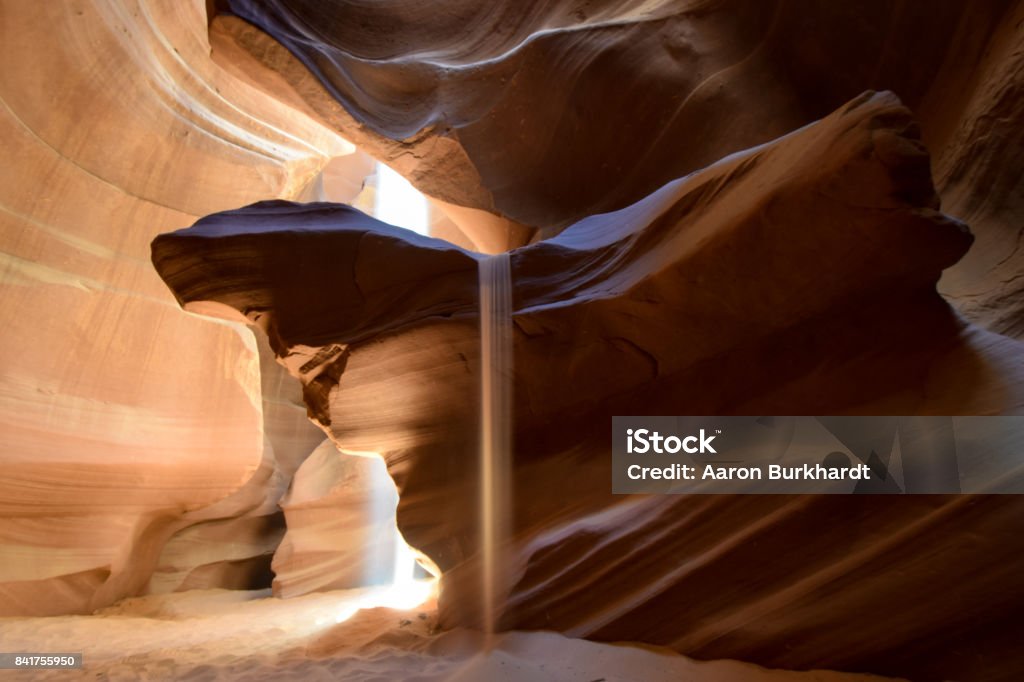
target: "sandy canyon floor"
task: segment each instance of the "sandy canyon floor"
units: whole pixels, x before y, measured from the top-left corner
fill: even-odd
[[[0,619],[0,641],[6,651],[84,652],[84,670],[4,671],[7,679],[210,680],[345,680],[429,682],[451,680],[600,682],[678,680],[701,682],[753,681],[846,682],[881,678],[821,671],[803,672],[775,671],[733,661],[698,662],[662,648],[625,644],[600,644],[547,632],[513,632],[497,635],[489,648],[482,633],[465,630],[436,633],[433,601],[429,600],[415,609],[366,608],[352,612],[360,602],[373,601],[373,593],[353,590],[321,593],[285,600],[271,598],[268,591],[205,590],[129,599],[89,616]]]

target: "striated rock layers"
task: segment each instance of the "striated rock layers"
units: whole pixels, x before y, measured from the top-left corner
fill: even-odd
[[[323,433],[307,423],[299,389],[246,328],[182,314],[149,264],[149,243],[155,235],[213,212],[268,197],[297,197],[329,159],[354,155],[355,149],[333,131],[231,75],[212,62],[203,3],[136,0],[43,3],[0,1],[0,135],[5,157],[0,174],[0,418],[0,616],[87,613],[127,596],[193,587],[269,586],[271,556],[283,532],[279,500],[299,462],[323,441]]]
[[[295,475],[288,493],[281,501],[288,529],[274,556],[272,567],[274,573],[273,592],[278,597],[290,597],[316,591],[351,588],[391,582],[395,572],[395,509],[398,499],[381,459],[340,453],[331,441],[326,440],[303,463]]]
[[[409,0],[222,0],[213,31],[224,55],[248,55],[246,67],[265,92],[301,106],[410,178],[422,191],[453,206],[477,209],[476,220],[460,224],[468,234],[506,232],[515,246],[531,234],[549,236],[584,217],[632,204],[671,180],[820,118],[866,89],[895,91],[918,114],[925,143],[935,156],[936,182],[948,213],[971,223],[979,245],[946,276],[941,289],[965,314],[992,330],[1019,336],[1024,332],[1024,192],[1020,161],[1024,151],[1024,0],[953,2],[868,0],[854,4],[817,0],[589,0],[517,0],[511,3],[446,0],[425,5]],[[504,226],[480,222],[489,212],[505,218]]]
[[[515,410],[512,540],[503,552],[512,575],[500,627],[550,629],[601,640],[635,640],[667,645],[695,657],[735,658],[788,668],[813,666],[926,676],[984,669],[980,651],[1002,670],[1024,665],[1013,649],[1020,626],[999,620],[1024,604],[1018,522],[1024,504],[1012,497],[618,497],[610,495],[610,415],[619,414],[989,414],[1024,411],[1023,345],[964,323],[934,291],[941,272],[963,256],[973,239],[963,224],[941,213],[916,123],[893,95],[866,93],[814,124],[667,184],[632,206],[579,221],[554,238],[512,252]],[[408,541],[444,570],[441,611],[446,624],[478,623],[477,432],[479,361],[476,254],[380,223],[343,205],[265,202],[203,218],[194,227],[154,239],[153,263],[183,306],[264,328],[280,361],[302,381],[308,412],[343,450],[382,453],[399,490],[398,524]],[[959,600],[935,599],[950,589]]]
[[[1024,2],[794,2],[749,0],[437,2],[323,0],[100,0],[38,3],[0,0],[0,136],[9,161],[0,168],[0,306],[6,329],[0,337],[0,433],[0,614],[81,613],[130,595],[195,587],[267,584],[269,559],[284,531],[278,501],[301,462],[323,439],[306,421],[300,395],[259,338],[238,327],[180,314],[146,259],[151,237],[214,212],[269,198],[350,200],[374,163],[350,141],[392,165],[436,198],[433,229],[458,243],[489,252],[552,234],[590,214],[629,206],[670,180],[811,121],[867,88],[893,88],[918,112],[946,212],[970,223],[977,240],[967,256],[945,272],[939,288],[964,314],[993,330],[1021,335],[1022,210]]]

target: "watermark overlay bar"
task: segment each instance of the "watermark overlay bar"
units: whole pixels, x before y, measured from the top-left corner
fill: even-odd
[[[0,669],[80,669],[83,665],[83,653],[57,653],[23,652],[21,653],[0,653]]]
[[[613,416],[612,492],[618,494],[927,494],[1024,494],[1024,416],[782,416],[714,417]]]

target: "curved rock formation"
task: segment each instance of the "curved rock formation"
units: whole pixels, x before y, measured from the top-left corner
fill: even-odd
[[[230,0],[227,9],[258,26],[297,57],[302,67],[277,54],[265,60],[298,89],[304,100],[356,140],[393,156],[410,155],[408,175],[427,193],[458,204],[488,209],[535,227],[565,226],[583,217],[629,204],[672,179],[709,164],[725,155],[771,139],[824,114],[867,87],[886,85],[915,105],[922,100],[965,14],[989,33],[1007,2],[981,9],[917,2],[897,8],[879,0],[848,14],[821,2],[810,5],[745,0],[569,3],[546,0],[489,6],[463,1],[446,2],[445,11],[421,11],[401,0],[370,4],[337,0],[328,3],[299,0]],[[302,72],[303,65],[324,85],[320,95]],[[252,46],[258,39],[246,33],[244,43]],[[265,56],[273,48],[260,41]]]
[[[274,556],[272,567],[274,573],[273,592],[278,597],[290,597],[317,591],[352,588],[390,583],[394,575],[396,543],[395,508],[398,501],[382,461],[377,458],[340,453],[331,441],[326,440],[304,462],[295,475],[289,492],[281,501],[288,529]]]
[[[892,95],[866,93],[822,120],[766,145],[730,157],[668,185],[629,208],[579,221],[556,238],[513,251],[515,464],[514,540],[506,552],[515,572],[501,626],[563,630],[579,636],[669,644],[690,655],[736,657],[784,667],[821,666],[921,674],[922,660],[909,644],[951,642],[972,619],[1003,612],[1007,601],[1024,602],[997,577],[1017,568],[1011,520],[1021,507],[1014,499],[920,498],[863,501],[809,497],[626,498],[610,496],[610,416],[617,413],[726,414],[989,414],[1024,411],[1023,345],[962,323],[934,291],[940,272],[960,259],[972,241],[964,225],[940,213],[916,123]],[[476,255],[383,224],[344,206],[270,202],[218,214],[153,242],[153,263],[184,306],[249,320],[264,329],[283,364],[302,381],[309,412],[342,448],[383,453],[400,491],[399,525],[408,540],[444,570],[441,610],[446,624],[478,623],[475,441],[478,346]],[[973,581],[973,608],[955,606],[927,618],[912,604],[954,584],[978,566],[1004,558],[991,580]],[[934,542],[935,534],[983,528],[983,548],[941,542],[940,568],[915,564],[921,553],[892,554],[904,542]],[[843,546],[816,537],[839,518],[857,519]],[[838,583],[855,608],[832,611],[821,603]],[[876,581],[859,579],[861,571],[880,571],[888,555],[899,568]],[[758,545],[788,558],[763,566]],[[880,616],[899,604],[906,620],[893,624]],[[955,669],[952,649],[935,670]],[[672,618],[665,605],[685,611],[687,618]],[[808,634],[828,630],[825,642]]]
[[[936,156],[936,180],[949,210],[975,227],[978,242],[968,255],[944,277],[941,289],[967,317],[993,330],[1019,338],[1024,337],[1024,274],[1024,186],[1018,160],[1024,156],[1024,109],[1020,103],[1024,93],[1024,2],[1018,2],[1004,16],[976,68],[967,70],[961,65],[966,81],[959,88],[951,83],[944,84],[942,101],[957,104],[943,121],[949,132],[948,141]]]
[[[0,375],[0,464],[0,615],[86,613],[128,595],[193,586],[239,586],[261,570],[268,585],[270,556],[281,534],[277,502],[298,462],[322,440],[322,433],[308,425],[297,389],[274,362],[263,362],[250,330],[181,314],[148,262],[151,237],[212,212],[270,196],[295,197],[329,158],[354,152],[353,147],[317,122],[262,93],[211,63],[203,4],[104,0],[85,3],[3,2],[0,6],[0,135],[7,160],[0,171],[0,307],[5,324],[0,343],[4,363]]]
[[[272,205],[224,217],[231,238],[189,237],[166,266],[199,244],[226,258],[204,263],[210,283],[174,272],[193,309],[258,322],[272,337],[181,313],[149,267],[149,240],[209,214],[268,198],[352,201],[373,161],[339,134],[398,169],[435,198],[434,234],[488,253],[562,235],[515,253],[519,490],[531,493],[515,519],[515,574],[502,626],[549,628],[600,639],[639,638],[703,656],[733,655],[783,666],[828,665],[938,677],[1021,676],[1016,622],[1019,508],[1013,498],[921,498],[887,501],[796,499],[623,499],[607,495],[605,418],[616,411],[987,413],[1019,409],[1020,345],[959,321],[933,293],[934,280],[961,313],[990,330],[1020,337],[1024,320],[1022,222],[1024,0],[967,3],[750,0],[438,2],[327,0],[208,0],[168,3],[143,0],[37,3],[0,0],[0,134],[8,160],[0,171],[0,354],[0,465],[0,615],[87,612],[127,595],[202,587],[269,585],[271,558],[286,531],[278,501],[324,434],[306,422],[304,400],[337,442],[384,453],[402,493],[401,526],[446,569],[444,622],[474,622],[475,532],[476,253],[408,237],[338,208]],[[676,179],[811,122],[867,89],[894,89],[916,111],[945,212],[970,224],[976,242],[962,259],[969,237],[939,213],[906,113],[884,98],[867,101],[818,125],[688,178]],[[279,591],[331,583],[319,536],[278,555]],[[269,225],[303,228],[258,238],[246,232],[255,215],[274,213]],[[308,254],[304,269],[276,268],[274,247]],[[591,590],[610,597],[601,610],[579,596]],[[680,605],[686,619],[666,617],[665,604]],[[302,386],[272,360],[278,352]],[[943,589],[962,597],[938,604]]]
[[[499,214],[505,223],[455,221],[478,244],[494,244],[495,234],[512,232],[511,248],[537,236],[549,236],[586,216],[625,207],[670,181],[732,153],[765,142],[824,115],[866,89],[896,91],[920,118],[924,139],[936,158],[936,182],[950,214],[970,222],[980,242],[968,258],[948,273],[942,289],[968,317],[995,331],[1020,337],[1024,318],[1024,254],[1020,216],[1024,210],[1018,160],[1024,153],[1024,68],[1024,1],[957,3],[871,1],[850,7],[823,0],[796,3],[783,0],[658,0],[654,2],[543,0],[489,4],[451,0],[427,10],[408,0],[367,3],[350,0],[224,0],[224,14],[213,24],[222,44],[252,57],[249,66],[268,92],[311,110],[324,121],[410,178],[423,192],[453,205]]]

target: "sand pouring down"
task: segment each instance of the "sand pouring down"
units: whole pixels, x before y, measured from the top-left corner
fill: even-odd
[[[485,259],[480,262],[481,400],[481,467],[480,487],[483,567],[482,573],[483,630],[489,637],[496,632],[498,617],[508,591],[505,549],[511,524],[512,443],[511,403],[512,321],[510,260],[507,252]]]
[[[0,669],[14,652],[85,654],[83,670],[0,670],[15,679],[692,680],[831,680],[880,678],[977,682],[1024,679],[1024,445],[988,439],[988,424],[1024,416],[1024,0],[937,3],[930,0],[432,0],[0,0],[0,472]],[[812,431],[826,440],[804,443],[808,462],[873,472],[844,491],[929,494],[812,494],[798,487],[763,496],[703,487],[695,495],[617,486],[618,416],[738,420],[770,454]],[[968,451],[994,480],[951,466]],[[659,477],[682,460],[634,463]],[[708,439],[728,458],[729,433],[705,431]],[[889,426],[839,428],[848,416]]]

